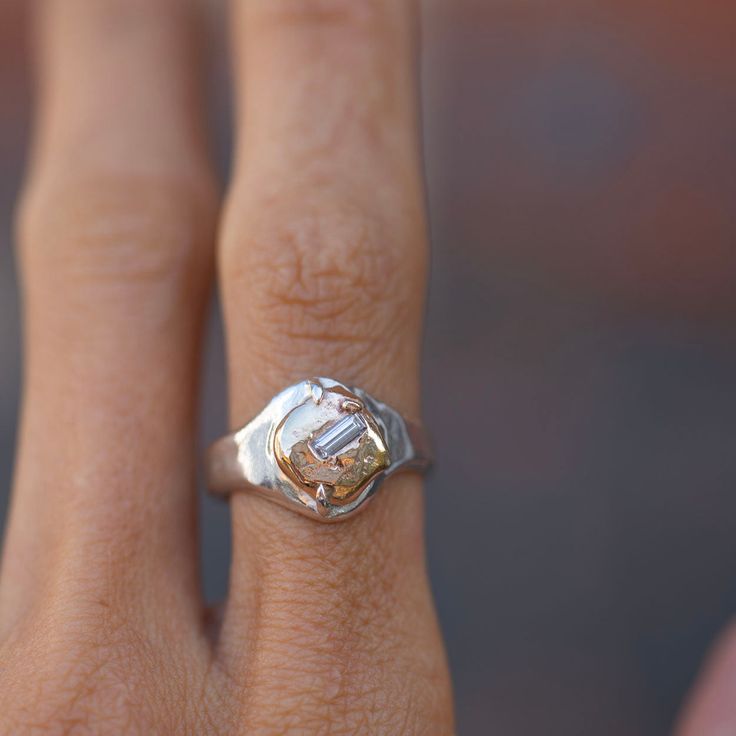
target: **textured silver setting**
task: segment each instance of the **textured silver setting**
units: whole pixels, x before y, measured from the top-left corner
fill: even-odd
[[[333,379],[322,377],[302,381],[283,390],[251,421],[241,429],[215,442],[209,450],[207,467],[209,487],[212,492],[226,494],[239,490],[255,492],[312,518],[329,522],[347,518],[362,508],[386,478],[401,470],[426,470],[430,464],[429,446],[424,433],[419,426],[407,421],[396,411],[359,388],[349,387]],[[313,460],[333,463],[340,454],[355,448],[371,431],[379,448],[385,444],[384,463],[369,467],[370,473],[364,484],[359,483],[342,497],[337,497],[328,483],[308,482],[284,463],[281,442],[290,449],[296,446],[308,448]],[[320,410],[328,420],[315,431],[307,421],[301,421],[302,415],[312,418]],[[336,409],[334,397],[341,397]],[[288,438],[281,437],[287,426]]]

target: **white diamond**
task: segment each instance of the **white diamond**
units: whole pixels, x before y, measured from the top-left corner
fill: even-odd
[[[310,447],[315,454],[322,459],[339,454],[341,450],[363,434],[368,428],[364,418],[359,414],[349,414],[329,426],[319,435],[311,440]]]

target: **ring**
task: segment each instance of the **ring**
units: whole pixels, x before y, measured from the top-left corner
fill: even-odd
[[[301,381],[279,392],[257,416],[239,430],[219,439],[210,447],[207,457],[208,487],[212,493],[227,494],[240,490],[258,493],[264,497],[308,516],[325,522],[343,520],[363,507],[385,478],[401,470],[425,471],[431,463],[428,440],[421,426],[406,420],[394,409],[380,402],[361,389],[347,386],[333,379],[321,377]]]

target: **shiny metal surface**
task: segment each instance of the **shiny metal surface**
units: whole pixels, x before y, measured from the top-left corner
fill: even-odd
[[[209,449],[207,459],[208,486],[213,493],[226,494],[239,490],[255,492],[312,518],[327,522],[345,519],[362,508],[384,479],[401,470],[426,470],[430,463],[429,444],[420,426],[407,421],[397,412],[360,389],[348,387],[333,379],[321,377],[302,381],[283,390],[250,422],[241,429],[218,440]]]

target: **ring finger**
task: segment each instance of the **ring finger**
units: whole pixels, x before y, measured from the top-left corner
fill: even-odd
[[[282,387],[317,374],[366,389],[410,417],[418,415],[420,334],[426,269],[424,210],[416,127],[416,10],[414,2],[323,0],[233,0],[239,99],[237,161],[221,241],[220,266],[229,354],[232,424],[242,426]],[[424,567],[421,488],[416,477],[392,478],[363,514],[343,523],[324,526],[253,496],[236,493],[232,499],[234,554],[230,594],[220,643],[226,665],[248,686],[242,707],[253,728],[288,730],[288,724],[331,723],[363,719],[365,733],[450,733],[449,685]]]

